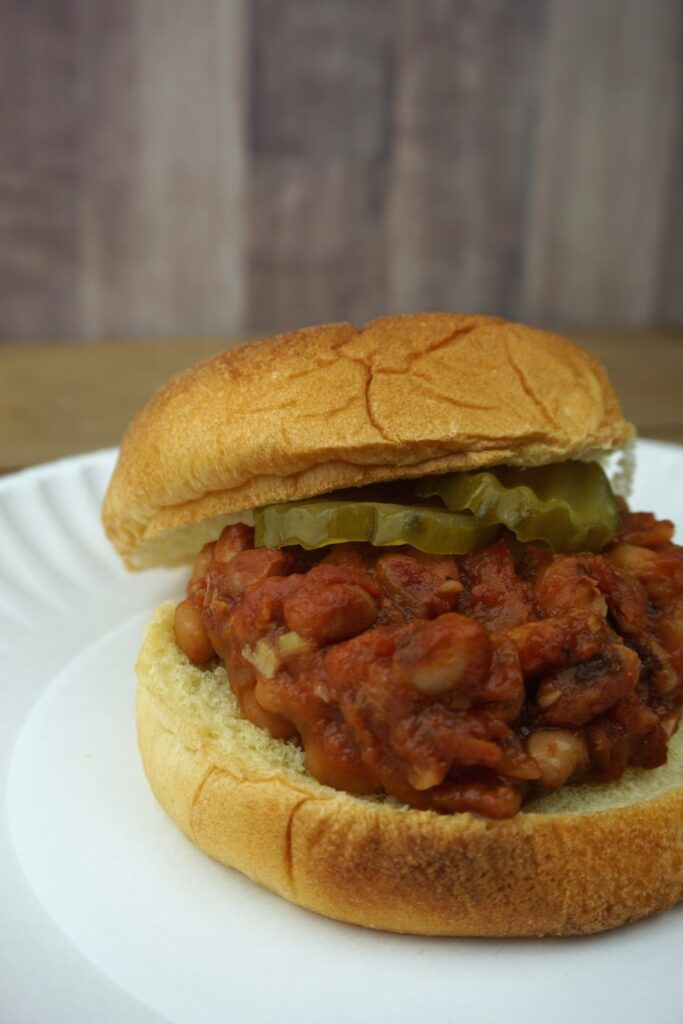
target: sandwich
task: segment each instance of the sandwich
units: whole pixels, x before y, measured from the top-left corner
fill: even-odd
[[[671,907],[683,893],[683,744],[677,732],[683,704],[683,548],[673,544],[673,524],[626,505],[633,434],[600,362],[561,337],[491,317],[432,313],[380,318],[360,328],[342,322],[291,332],[221,354],[171,379],[134,419],[123,440],[102,512],[106,532],[130,569],[191,563],[185,597],[156,609],[138,658],[137,728],[144,770],[158,802],[198,848],[295,904],[332,918],[377,929],[427,935],[562,935],[602,931]]]

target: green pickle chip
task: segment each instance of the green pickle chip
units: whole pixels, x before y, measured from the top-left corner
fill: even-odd
[[[443,476],[423,479],[417,487],[419,497],[439,496],[450,510],[457,511],[468,510],[486,525],[502,524],[512,531],[521,542],[538,541],[547,543],[554,552],[598,551],[616,535],[619,524],[617,504],[606,475],[598,463],[569,461],[535,468],[496,467],[490,470],[448,474]]]
[[[310,549],[346,542],[368,542],[376,546],[409,545],[428,554],[464,554],[493,541],[497,526],[484,523],[469,512],[455,513],[445,509],[370,501],[350,501],[320,499],[269,506],[256,510],[254,516],[256,546],[280,547],[295,545]]]
[[[539,541],[547,544],[555,552],[598,551],[617,534],[619,519],[616,501],[605,473],[597,463],[572,461],[527,469],[503,467],[424,478],[418,483],[403,483],[399,503],[365,499],[362,489],[345,498],[317,498],[264,507],[255,511],[256,545],[277,548],[293,545],[311,549],[347,542],[368,542],[376,546],[409,545],[428,554],[465,554],[492,541],[500,524],[508,528],[522,542]],[[447,508],[419,503],[438,497]],[[417,503],[409,503],[415,494]]]

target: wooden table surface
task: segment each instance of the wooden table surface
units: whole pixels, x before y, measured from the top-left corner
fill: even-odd
[[[179,370],[218,351],[244,342],[243,338],[206,338],[168,341],[105,342],[96,344],[34,343],[0,345],[0,473],[5,473],[55,458],[117,444],[131,416],[163,381]],[[683,328],[662,330],[596,329],[564,332],[605,361],[627,416],[635,423],[640,435],[683,443]]]

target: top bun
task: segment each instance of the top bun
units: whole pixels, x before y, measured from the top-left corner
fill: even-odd
[[[426,313],[375,319],[361,328],[342,322],[291,332],[223,353],[176,376],[151,399],[129,426],[104,503],[103,520],[107,534],[130,568],[174,564],[189,559],[204,542],[217,536],[229,515],[239,519],[254,507],[380,481],[501,464],[533,466],[618,449],[633,437],[602,364],[559,336],[497,318],[449,313]]]

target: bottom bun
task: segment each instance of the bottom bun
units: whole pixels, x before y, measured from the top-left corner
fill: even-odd
[[[579,934],[604,930],[667,908],[683,897],[683,734],[671,740],[668,765],[655,770],[630,769],[618,784],[567,788],[538,802],[512,819],[494,822],[468,813],[450,816],[409,809],[391,800],[353,796],[321,785],[306,772],[303,752],[295,744],[273,739],[240,716],[222,666],[203,670],[192,665],[175,645],[173,631],[174,605],[169,601],[157,609],[138,660],[138,736],[145,770],[157,799],[186,835],[203,851],[295,904],[329,917],[377,929],[428,935],[514,936]]]

